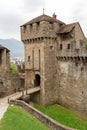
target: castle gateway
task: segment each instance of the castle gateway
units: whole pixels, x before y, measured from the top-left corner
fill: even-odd
[[[23,41],[25,50],[25,88],[31,88],[39,86],[40,88],[40,92],[34,93],[36,94],[31,95],[31,99],[40,103],[43,105],[48,105],[52,104],[57,103],[74,110],[82,113],[87,114],[87,50],[85,41],[85,37],[83,33],[79,23],[66,24],[63,22],[57,19],[55,14],[51,17],[44,14],[40,16],[33,19],[25,24],[21,26],[21,40]]]

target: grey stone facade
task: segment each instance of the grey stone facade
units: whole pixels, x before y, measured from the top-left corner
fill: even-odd
[[[48,16],[44,14],[32,20],[21,26],[21,39],[24,43],[25,51],[25,88],[29,88],[39,86],[41,87],[40,93],[35,94],[31,95],[31,99],[40,103],[43,105],[48,105],[56,103],[58,103],[69,108],[82,113],[87,114],[87,87],[86,89],[87,83],[87,54],[87,50],[85,41],[85,37],[83,33],[79,23],[67,24],[61,21],[56,19],[56,15],[54,13],[53,17]]]
[[[13,93],[17,91],[18,91],[19,88],[21,88],[21,80],[18,74],[14,75],[10,72],[10,51],[6,48],[0,45],[0,97],[2,97]]]

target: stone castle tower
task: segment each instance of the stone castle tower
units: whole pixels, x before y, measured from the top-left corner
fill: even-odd
[[[13,93],[17,90],[18,92],[18,89],[22,87],[20,84],[21,84],[20,81],[21,83],[19,75],[13,75],[10,71],[10,50],[7,48],[1,45],[0,46],[0,98],[4,97]]]
[[[87,105],[87,100],[86,102],[87,96],[86,87],[87,83],[86,79],[87,75],[86,73],[87,69],[87,53],[84,35],[80,26],[79,23],[65,24],[65,23],[61,21],[56,19],[56,15],[54,13],[52,17],[43,14],[43,15],[39,16],[32,20],[21,26],[21,40],[22,40],[24,44],[25,54],[25,88],[31,88],[35,87],[40,86],[40,92],[31,95],[31,99],[40,103],[43,105],[47,105],[55,103],[58,103],[69,108],[82,112],[86,113]]]

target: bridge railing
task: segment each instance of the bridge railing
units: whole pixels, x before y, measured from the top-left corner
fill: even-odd
[[[19,99],[24,96],[27,95],[29,95],[36,92],[40,91],[40,87],[36,87],[34,88],[28,89],[30,88],[26,89],[23,89],[22,91],[14,93],[14,94],[8,97],[8,102],[10,102],[10,100],[15,100]]]

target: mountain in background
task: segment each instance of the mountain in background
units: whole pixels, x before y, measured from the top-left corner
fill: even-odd
[[[24,57],[24,46],[22,42],[15,39],[0,39],[0,45],[1,45],[9,49],[10,51],[11,58],[18,57]]]

